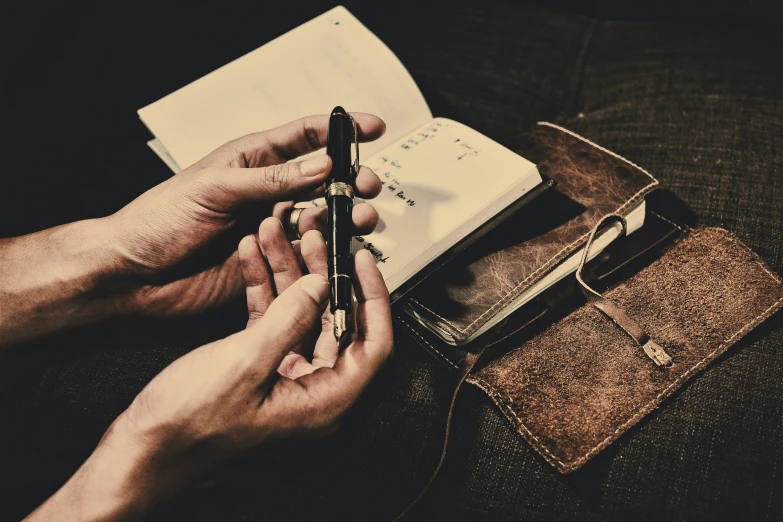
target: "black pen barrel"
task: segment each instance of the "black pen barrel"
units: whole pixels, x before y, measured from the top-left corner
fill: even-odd
[[[352,301],[353,254],[353,224],[352,219],[354,171],[351,152],[355,142],[355,128],[353,120],[342,107],[335,107],[330,116],[327,149],[327,153],[332,161],[332,167],[326,189],[328,210],[327,217],[327,227],[329,238],[327,242],[328,274],[331,293],[330,309],[333,314],[338,310],[350,312]]]
[[[332,161],[332,167],[329,182],[337,182],[349,184],[353,184],[352,158],[351,151],[354,144],[354,126],[353,121],[347,113],[340,107],[336,107],[330,118],[327,148],[327,153],[330,157]]]
[[[352,210],[353,202],[350,197],[338,195],[328,199],[327,229],[331,236],[328,245],[328,270],[331,293],[330,309],[333,314],[338,308],[338,303],[342,309],[349,311],[352,293],[353,262],[352,241],[353,224],[352,219]]]

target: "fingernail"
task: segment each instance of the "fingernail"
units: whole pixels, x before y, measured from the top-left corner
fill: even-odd
[[[328,164],[329,158],[326,154],[304,161],[300,165],[300,170],[303,176],[307,177],[311,177],[319,175],[325,172]]]
[[[318,303],[322,303],[327,299],[329,292],[329,287],[326,280],[323,276],[316,274],[309,274],[301,278],[301,288]]]

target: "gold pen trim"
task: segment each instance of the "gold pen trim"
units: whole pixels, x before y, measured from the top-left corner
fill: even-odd
[[[345,196],[350,197],[353,201],[353,195],[354,195],[352,186],[349,184],[341,182],[334,182],[329,185],[326,190],[326,197],[328,198],[336,196]]]

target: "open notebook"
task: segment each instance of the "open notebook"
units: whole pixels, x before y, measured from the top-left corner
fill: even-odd
[[[443,118],[434,118],[411,76],[390,49],[341,5],[138,111],[140,117],[156,138],[148,144],[175,173],[188,166],[224,143],[245,134],[278,126],[307,114],[327,113],[338,104],[349,110],[376,114],[387,122],[387,134],[380,139],[360,146],[362,163],[377,172],[383,184],[382,194],[372,202],[382,218],[375,233],[356,239],[356,248],[366,248],[374,255],[391,293],[398,289],[437,258],[543,182],[536,165],[465,125]]]

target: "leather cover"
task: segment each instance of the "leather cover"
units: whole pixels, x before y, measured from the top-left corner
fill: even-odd
[[[526,440],[551,464],[565,474],[578,468],[612,442],[757,325],[783,306],[783,283],[760,259],[731,234],[721,229],[683,229],[669,219],[672,202],[656,200],[660,190],[648,197],[646,223],[640,230],[613,243],[585,268],[584,278],[641,327],[672,360],[671,367],[658,366],[625,330],[583,297],[571,275],[513,313],[503,326],[492,330],[493,338],[454,348],[397,308],[395,313],[397,336],[405,333],[436,356],[446,366],[487,393]],[[542,173],[558,181],[556,188],[548,191],[414,290],[410,306],[455,334],[468,336],[498,309],[585,242],[591,230],[605,214],[627,211],[658,184],[635,165],[561,128],[541,123],[531,137],[541,154],[535,159]]]
[[[668,368],[657,366],[625,332],[592,304],[585,304],[535,335],[507,338],[503,356],[494,358],[467,377],[467,381],[484,390],[501,409],[523,437],[549,462],[564,474],[577,469],[656,407],[666,398],[783,305],[783,282],[759,258],[735,237],[723,229],[698,229],[686,232],[655,261],[603,294],[643,327],[653,341],[662,346],[674,363]]]
[[[451,372],[459,372],[461,363],[468,353],[475,353],[483,346],[493,347],[487,357],[495,357],[505,344],[504,340],[521,332],[530,332],[555,322],[585,302],[575,280],[571,275],[536,297],[510,316],[501,330],[495,333],[494,339],[485,340],[482,336],[474,342],[459,346],[450,345],[404,313],[396,310],[395,321],[399,329],[428,351]],[[664,191],[656,191],[648,197],[645,224],[641,229],[628,236],[613,242],[586,267],[588,280],[604,288],[623,280],[635,273],[642,267],[660,256],[661,250],[682,234],[683,229],[667,216],[674,214],[673,218],[682,221],[690,221],[685,217],[678,214],[675,203],[668,197],[656,197]]]
[[[525,209],[523,223],[519,214],[478,241],[463,255],[442,266],[406,296],[405,307],[413,309],[423,320],[449,332],[458,342],[466,340],[497,313],[560,262],[582,246],[590,231],[602,216],[612,213],[624,213],[641,201],[658,183],[649,173],[621,157],[571,132],[549,123],[538,123],[521,153],[536,164],[541,174],[555,180],[557,185],[538,198]]]

